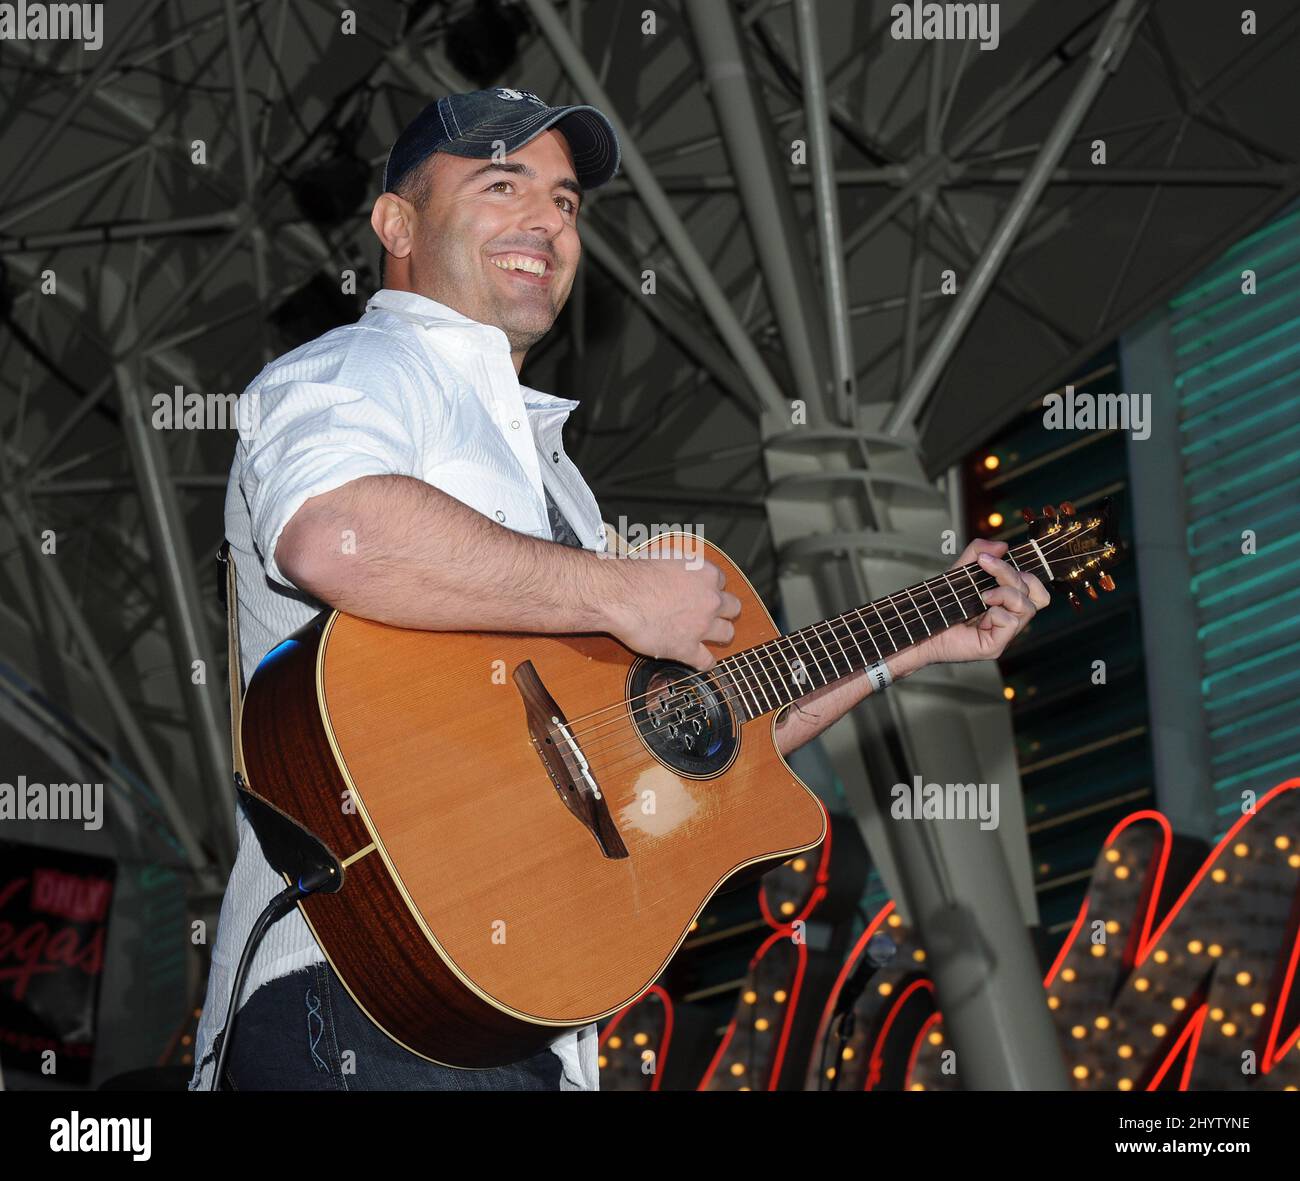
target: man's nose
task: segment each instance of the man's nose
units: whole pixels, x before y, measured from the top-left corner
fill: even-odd
[[[543,193],[529,201],[521,216],[521,226],[533,232],[543,233],[549,238],[554,238],[564,227],[564,216],[555,201],[549,193]]]

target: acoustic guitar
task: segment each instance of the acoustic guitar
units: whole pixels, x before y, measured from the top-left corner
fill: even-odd
[[[845,613],[783,635],[741,570],[717,546],[687,534],[666,534],[631,551],[646,559],[672,551],[698,554],[719,566],[742,605],[733,636],[709,671],[637,654],[609,636],[439,632],[401,629],[327,610],[260,661],[244,699],[237,740],[248,788],[320,838],[344,868],[341,889],[307,897],[298,904],[330,963],[370,1020],[406,1049],[444,1065],[482,1069],[535,1055],[572,1028],[610,1016],[642,995],[660,975],[711,897],[820,844],[828,829],[825,809],[776,749],[775,728],[783,710],[803,696],[986,610],[980,595],[997,582],[976,564],[961,566]],[[1067,504],[1047,509],[1034,538],[1010,548],[1007,561],[1076,596],[1115,585],[1100,566],[1116,553],[1108,502],[1087,518]]]

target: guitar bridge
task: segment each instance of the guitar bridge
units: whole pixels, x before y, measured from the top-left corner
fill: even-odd
[[[524,703],[528,726],[532,741],[560,798],[572,815],[591,832],[604,856],[611,859],[625,858],[629,855],[611,815],[605,798],[561,709],[547,690],[531,661],[525,661],[514,669],[513,676]]]

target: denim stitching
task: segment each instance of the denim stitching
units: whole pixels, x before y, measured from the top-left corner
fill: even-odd
[[[350,1091],[342,1061],[342,1052],[337,1040],[338,1024],[336,1011],[333,1001],[333,992],[331,980],[332,970],[327,963],[321,963],[316,966],[322,996],[327,1009],[329,1030],[335,1059],[339,1063],[336,1081],[342,1090]]]
[[[305,994],[307,1010],[307,1028],[312,1058],[317,1065],[317,1069],[329,1072],[330,1067],[319,1055],[316,1048],[325,1027],[325,1021],[321,1013],[321,1001],[319,997],[313,998],[312,988],[309,984]],[[312,1032],[313,1018],[319,1023],[319,1028]]]

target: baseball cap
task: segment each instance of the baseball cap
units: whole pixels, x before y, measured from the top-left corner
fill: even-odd
[[[530,91],[509,87],[495,87],[467,93],[447,95],[426,106],[402,131],[389,152],[384,175],[384,191],[391,191],[408,172],[436,150],[470,158],[491,158],[495,142],[501,142],[509,155],[554,126],[564,135],[572,152],[577,180],[584,189],[597,188],[612,179],[620,163],[620,149],[615,131],[607,116],[588,104],[552,106]]]

